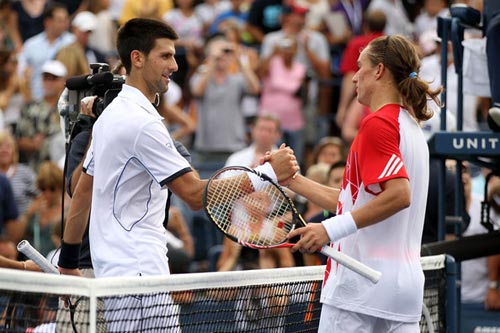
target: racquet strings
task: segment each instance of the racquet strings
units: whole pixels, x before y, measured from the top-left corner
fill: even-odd
[[[250,246],[271,246],[278,245],[287,241],[286,235],[292,230],[294,224],[291,202],[276,186],[269,182],[264,186],[260,186],[258,191],[254,190],[248,175],[249,171],[244,170],[226,169],[212,178],[207,187],[206,208],[212,220],[224,233],[237,242]]]

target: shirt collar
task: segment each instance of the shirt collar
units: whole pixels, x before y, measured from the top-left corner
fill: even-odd
[[[132,86],[125,84],[123,84],[120,92],[118,96],[126,98],[133,101],[139,106],[150,114],[154,115],[161,119],[164,119],[159,114],[156,108],[152,104],[145,96],[140,90]]]

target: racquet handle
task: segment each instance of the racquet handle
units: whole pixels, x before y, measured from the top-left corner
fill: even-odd
[[[59,274],[58,269],[54,266],[41,254],[33,247],[31,245],[27,240],[23,240],[18,243],[17,247],[18,251],[25,255],[39,266],[44,272],[48,273]]]
[[[380,272],[373,269],[343,253],[338,251],[331,247],[326,245],[318,251],[323,254],[330,257],[336,261],[340,264],[372,281],[373,283],[377,283],[382,275]]]

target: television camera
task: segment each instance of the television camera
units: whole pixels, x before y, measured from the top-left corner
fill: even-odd
[[[68,143],[76,134],[86,126],[91,126],[95,119],[80,113],[80,103],[83,98],[89,96],[97,96],[93,104],[92,111],[98,119],[104,110],[119,93],[125,81],[125,77],[121,75],[113,74],[106,63],[94,63],[89,65],[92,73],[88,75],[69,77],[66,82],[66,87],[59,99],[58,104],[58,110],[62,120],[65,138]]]

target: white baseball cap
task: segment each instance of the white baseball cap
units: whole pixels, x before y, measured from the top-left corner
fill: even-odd
[[[75,16],[72,22],[72,26],[76,27],[77,28],[81,31],[92,31],[96,28],[97,24],[97,20],[96,16],[92,13],[88,11],[82,11]]]
[[[42,67],[42,73],[46,73],[51,74],[58,77],[64,77],[67,75],[67,71],[65,65],[61,62],[57,60],[50,60],[46,62],[45,62],[43,66]]]

